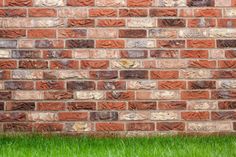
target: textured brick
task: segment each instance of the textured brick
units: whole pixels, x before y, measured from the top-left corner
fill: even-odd
[[[159,20],[158,21],[158,26],[161,27],[185,27],[185,20],[181,19],[161,19]]]
[[[29,121],[53,121],[57,120],[57,115],[54,113],[47,112],[46,114],[46,112],[42,113],[43,112],[37,112],[39,113],[33,112],[35,113],[29,113],[28,116]]]
[[[102,111],[104,112],[91,112],[90,115],[90,120],[93,121],[104,120],[109,121],[113,121],[118,119],[118,113],[116,112],[108,112]]]
[[[68,6],[94,6],[94,0],[68,0],[67,3]]]
[[[105,95],[103,92],[99,92],[93,91],[89,92],[79,91],[81,92],[76,92],[76,99],[83,100],[88,100],[93,99],[97,100],[100,99],[104,99]]]
[[[4,82],[4,85],[5,89],[10,90],[32,90],[34,87],[34,83],[29,81],[6,81],[8,82]]]
[[[15,91],[14,94],[13,98],[16,100],[38,100],[43,99],[43,95],[42,92],[36,91]]]
[[[64,6],[65,5],[63,0],[49,0],[51,1],[43,0],[35,0],[34,3],[35,6],[45,6],[49,7],[58,6]]]
[[[98,109],[101,110],[125,110],[126,108],[126,103],[124,102],[118,101],[120,102],[110,102],[104,101],[106,102],[98,102]]]
[[[155,27],[156,25],[156,23],[154,19],[148,18],[131,18],[133,19],[128,19],[127,26],[130,27],[135,27],[133,28],[138,27],[140,28],[145,27],[143,28]]]
[[[208,120],[209,118],[209,112],[205,112],[204,111],[200,112],[182,112],[181,115],[182,119],[189,121],[193,121]]]
[[[185,101],[162,101],[158,103],[158,109],[163,110],[185,110],[187,105]]]
[[[57,123],[36,123],[34,126],[34,130],[38,132],[49,132],[62,131],[63,129],[63,124]]]
[[[75,133],[80,132],[86,132],[91,131],[93,126],[92,127],[91,123],[81,122],[77,122],[73,123],[66,123],[65,126],[65,131],[70,132],[77,132]]]
[[[41,103],[37,103],[37,110],[42,111],[55,111],[64,110],[65,108],[65,104],[62,102],[39,102]]]
[[[99,131],[124,131],[124,124],[122,123],[96,123],[96,130]]]
[[[131,110],[155,110],[156,108],[156,102],[129,102],[128,105],[128,109]]]
[[[128,123],[127,126],[127,130],[130,131],[152,131],[156,128],[155,127],[154,123]]]
[[[88,118],[88,113],[86,112],[72,112],[74,113],[70,112],[61,112],[59,113],[58,114],[58,119],[61,121],[86,121]]]
[[[145,17],[149,14],[148,13],[146,9],[120,9],[119,12],[119,16],[124,17]]]
[[[3,130],[6,132],[31,132],[32,130],[32,125],[27,123],[5,123],[3,126]]]
[[[14,112],[10,113],[0,113],[0,122],[22,122],[26,121],[26,115],[25,113],[17,112]]]
[[[151,120],[165,121],[166,120],[177,120],[179,119],[179,115],[178,112],[170,111],[159,111],[155,112],[152,112],[150,116],[151,116]]]
[[[54,9],[50,9],[38,8],[32,8],[34,9],[29,9],[29,13],[28,13],[30,17],[56,17],[57,13],[58,12]]]
[[[21,6],[19,7],[28,6],[32,6],[32,0],[5,0],[5,6]]]
[[[229,122],[216,122],[218,123],[214,122],[190,122],[189,124],[188,122],[187,129],[188,131],[203,132],[215,132],[230,131],[231,129],[231,123]]]
[[[117,11],[114,9],[90,9],[89,12],[89,16],[94,17],[112,17],[117,15]]]
[[[156,129],[159,131],[184,131],[185,129],[185,124],[181,122],[160,122],[162,123],[157,123],[156,125]]]

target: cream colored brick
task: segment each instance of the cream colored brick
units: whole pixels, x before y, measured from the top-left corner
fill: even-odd
[[[133,111],[135,112],[120,112],[119,115],[120,118],[118,119],[123,120],[145,120],[149,119],[148,116],[149,118],[149,113],[147,112],[137,112]]]
[[[43,6],[52,7],[61,6],[65,6],[65,1],[63,0],[35,0],[33,1],[35,6]]]
[[[123,60],[115,61],[117,60],[112,60],[111,63],[111,67],[114,68],[122,69],[124,68],[129,69],[136,68],[140,68],[142,67],[141,63],[142,65],[141,61],[133,60]]]
[[[42,79],[43,77],[43,72],[41,71],[37,71],[33,70],[35,71],[23,70],[15,70],[17,71],[13,71],[12,74],[13,79],[31,79],[29,80],[36,79]]]
[[[13,99],[18,100],[42,100],[43,98],[43,92],[39,91],[14,91],[13,95]]]
[[[0,58],[10,58],[11,56],[10,50],[6,50],[8,49],[4,50],[6,49],[0,49]]]
[[[197,131],[200,132],[198,131],[206,132],[204,131],[209,132],[213,132],[226,131],[230,131],[232,129],[231,126],[231,122],[189,122],[187,125],[187,131]]]
[[[77,92],[76,93],[76,99],[83,100],[89,100],[93,99],[97,100],[106,98],[105,97],[105,93],[104,92],[100,92],[99,90],[99,92],[95,91],[79,91]]]
[[[167,120],[178,120],[179,118],[179,114],[178,112],[170,111],[159,111],[155,112],[152,112],[151,115],[151,120],[158,120],[162,121]]]
[[[128,19],[127,24],[128,27],[139,27],[137,28],[146,27],[144,28],[155,27],[156,25],[156,20],[153,18],[137,18],[133,19]]]
[[[151,97],[152,99],[165,100],[172,99],[170,100],[175,100],[180,98],[179,92],[177,91],[168,91],[162,90],[164,91],[154,91],[152,92]]]
[[[187,102],[188,106],[188,109],[193,110],[216,110],[218,107],[218,102],[216,101],[189,101]]]
[[[40,113],[34,112],[36,113],[29,113],[28,116],[29,121],[56,121],[57,119],[57,115],[54,113]]]
[[[157,88],[157,86],[156,81],[150,81],[143,80],[141,81],[128,81],[127,84],[127,88],[130,89],[153,89]]]
[[[201,70],[195,69],[197,70],[193,69],[184,69],[180,70],[180,78],[196,79],[206,78],[210,78],[211,76],[211,75],[210,71],[206,70]]]

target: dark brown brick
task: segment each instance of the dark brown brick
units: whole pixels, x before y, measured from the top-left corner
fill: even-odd
[[[158,122],[156,125],[156,129],[159,131],[184,131],[185,127],[185,124],[182,122]]]
[[[0,100],[10,100],[12,97],[12,93],[10,92],[0,92]]]
[[[122,90],[126,89],[126,85],[125,81],[99,81],[97,84],[98,91],[99,90]]]
[[[57,123],[37,123],[35,124],[34,125],[34,130],[40,132],[49,132],[62,131],[63,129],[63,124]]]
[[[187,0],[187,5],[190,7],[205,7],[203,6],[209,7],[214,6],[214,0]]]
[[[191,89],[216,89],[216,82],[214,81],[191,81],[189,82],[188,83],[188,88]]]
[[[95,82],[91,81],[71,81],[67,82],[67,89],[70,90],[94,90],[95,88]]]
[[[211,115],[211,119],[214,120],[236,120],[236,112],[232,111],[227,111],[223,112],[212,112]]]
[[[26,121],[26,114],[24,113],[12,112],[14,113],[0,113],[0,122],[15,122],[19,121],[23,122],[21,121]]]
[[[6,132],[31,132],[32,130],[32,124],[26,123],[7,123],[3,124],[3,130]]]
[[[222,102],[218,102],[218,105],[219,109],[229,110],[232,109],[236,109],[236,101],[220,101]]]
[[[124,71],[121,71],[120,74],[121,79],[147,79],[148,77],[148,71],[144,70],[128,70]]]
[[[128,105],[128,109],[131,110],[156,110],[157,106],[156,107],[156,102],[129,102]]]
[[[217,47],[220,48],[235,48],[236,46],[236,40],[217,40]]]
[[[4,83],[5,89],[10,90],[30,90],[34,88],[34,82],[32,81],[8,81]]]
[[[67,40],[66,43],[66,47],[69,48],[94,48],[94,40]]]
[[[148,35],[147,34],[146,30],[138,29],[139,30],[127,29],[125,30],[119,30],[119,37],[122,38],[144,38]]]
[[[15,111],[15,110],[30,111],[35,110],[35,103],[33,102],[7,102],[6,106],[6,110]]]
[[[151,17],[157,17],[172,16],[177,16],[177,9],[150,9],[150,13],[149,13]]]
[[[111,121],[118,120],[118,112],[90,112],[90,120],[94,121],[98,121],[102,120]]]
[[[91,80],[92,79],[116,79],[118,76],[118,72],[116,71],[92,71],[90,72],[89,72]]]
[[[186,25],[186,23],[184,19],[159,19],[158,22],[158,26],[161,27],[185,27]]]

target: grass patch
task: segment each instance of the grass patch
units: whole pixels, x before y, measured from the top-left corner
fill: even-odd
[[[198,137],[183,137],[179,136],[171,137],[162,137],[140,138],[102,138],[80,137],[70,137],[60,136],[52,135],[54,136],[31,135],[19,135],[15,136],[9,135],[0,135],[0,157],[236,157],[236,136],[220,136]]]

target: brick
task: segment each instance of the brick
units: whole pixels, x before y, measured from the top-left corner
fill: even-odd
[[[36,83],[36,89],[39,90],[51,90],[49,89],[58,90],[63,90],[64,88],[64,82],[60,81],[39,81],[37,82]]]
[[[187,121],[195,121],[208,120],[209,118],[209,112],[207,112],[201,111],[203,112],[182,112],[181,115],[182,119],[186,120]]]
[[[157,47],[164,48],[184,48],[185,46],[185,41],[183,40],[157,40]]]
[[[187,43],[187,47],[190,48],[215,48],[215,41],[213,40],[188,40]]]
[[[55,76],[59,78],[57,79],[74,79],[72,78],[76,79],[80,79],[84,78],[82,79],[88,78],[88,72],[84,71],[78,71],[70,70],[67,70],[63,71],[59,71],[61,72],[54,74],[58,76]]]
[[[169,90],[173,89],[171,90],[177,89],[175,90],[182,89],[186,89],[186,83],[183,81],[159,81],[158,84],[158,89],[171,89]]]
[[[185,91],[181,92],[181,99],[185,100],[189,100],[202,99],[208,99],[209,97],[209,92],[207,91]]]
[[[219,9],[198,9],[194,10],[194,15],[197,17],[221,17],[222,15],[221,10]]]
[[[179,77],[179,72],[177,71],[151,71],[151,79],[174,79]]]
[[[154,19],[148,18],[131,18],[133,19],[128,19],[127,22],[127,26],[129,27],[133,27],[133,28],[137,27],[142,28],[146,28],[155,27],[156,25],[156,21]]]
[[[38,91],[15,91],[13,94],[13,99],[18,100],[39,100],[43,99],[43,93],[42,93]]]
[[[212,112],[211,115],[211,119],[214,120],[235,120],[236,118],[236,112],[232,111],[228,111],[220,112],[222,111],[218,112]]]
[[[117,16],[117,11],[114,9],[89,9],[89,16],[92,17],[113,17]]]
[[[41,52],[37,50],[12,50],[11,56],[12,58],[21,59],[36,59],[41,58]]]
[[[83,18],[87,17],[87,10],[86,8],[78,7],[80,8],[76,7],[60,7],[62,8],[58,8],[58,17],[64,18],[68,17],[66,18]]]
[[[62,40],[36,40],[35,43],[35,48],[49,49],[53,49],[64,48],[64,41]]]
[[[67,109],[71,111],[74,110],[72,111],[77,110],[95,110],[96,108],[96,103],[94,102],[69,102],[67,105]]]
[[[121,53],[120,54],[121,58],[147,58],[147,51],[145,50],[123,50],[119,52]]]
[[[95,21],[92,19],[68,19],[67,24],[68,22],[68,27],[94,27],[95,25]]]
[[[0,43],[0,48],[16,48],[17,46],[17,41],[15,40],[1,40]]]
[[[0,102],[0,111],[4,110],[4,102]]]
[[[91,91],[87,92],[83,91],[79,91],[75,93],[76,95],[75,94],[75,99],[84,100],[92,100],[92,99],[96,100],[103,99],[105,98],[105,94],[102,92]]]
[[[225,53],[225,57],[228,58],[236,58],[236,51],[232,50],[226,50]]]
[[[126,89],[126,82],[124,81],[100,81],[98,82],[97,83],[97,89],[100,90],[115,90],[113,89],[118,90]]]
[[[44,50],[43,53],[43,58],[48,59],[59,59],[64,58],[62,59],[67,58],[72,58],[72,51],[70,50]],[[30,59],[30,56],[29,57]]]
[[[163,59],[163,60],[158,61],[159,68],[168,69],[172,68],[170,69],[177,68],[183,68],[187,67],[186,62],[182,60],[174,60],[170,59],[166,60]]]
[[[143,111],[135,112],[129,111],[125,111],[127,112],[120,112],[119,115],[119,119],[122,120],[129,121],[133,121],[148,120],[149,119],[149,115],[148,112]]]
[[[28,13],[30,17],[56,17],[57,14],[57,10],[53,9],[48,8],[50,9],[48,9],[42,8],[31,8],[33,9],[29,9]]]
[[[19,68],[26,69],[44,69],[48,68],[48,63],[47,61],[33,60],[25,60],[23,61],[19,61]]]
[[[58,37],[61,38],[83,38],[87,36],[87,30],[83,29],[62,29],[58,30]]]
[[[113,7],[124,6],[126,4],[125,0],[96,0],[95,6],[96,5],[97,6],[110,7],[108,6],[112,7],[113,5]]]
[[[184,101],[160,101],[158,104],[158,109],[163,110],[185,110],[187,106],[186,102]]]
[[[220,48],[232,48],[236,47],[235,40],[217,40],[217,47]]]
[[[34,126],[34,130],[38,132],[51,132],[62,131],[63,129],[63,124],[57,123],[36,123]]]
[[[1,51],[0,49],[0,58],[10,58],[11,57],[11,53],[10,50],[6,50],[2,49]]]
[[[56,31],[51,29],[35,29],[33,30],[28,30],[28,38],[55,38],[56,36]]]
[[[176,100],[174,99],[179,99],[179,92],[177,91],[172,91],[162,90],[160,91],[156,91],[152,92],[151,97],[151,99],[164,100],[171,99]]]
[[[97,26],[102,27],[120,27],[125,26],[125,20],[123,19],[99,19],[97,23]]]
[[[118,72],[116,71],[91,71],[90,74],[90,78],[97,79],[114,79],[118,78]]]
[[[26,115],[25,113],[17,112],[14,112],[10,113],[0,113],[0,122],[25,122],[26,120]]]
[[[156,108],[156,102],[129,102],[128,105],[128,109],[131,110],[155,110]]]
[[[149,13],[151,17],[155,17],[170,16],[177,16],[177,9],[150,9]]]
[[[232,80],[222,80],[218,81],[218,88],[222,88],[229,89],[236,88],[236,81]]]
[[[129,91],[127,92],[118,92],[115,91],[111,92],[107,92],[107,94],[106,95],[108,100],[130,100],[134,99],[135,95],[134,92]]]
[[[98,102],[98,110],[125,110],[126,108],[126,103],[124,102],[119,102],[121,101],[117,102],[110,102],[106,101],[104,102]]]
[[[88,113],[86,112],[60,112],[59,114],[58,112],[58,117],[59,121],[86,121],[88,118]]]
[[[104,112],[90,112],[90,120],[93,121],[103,120],[104,122],[104,120],[107,121],[113,121],[118,119],[118,113],[116,112],[108,112],[102,111]]]
[[[99,131],[124,131],[124,124],[122,123],[96,123],[96,130]]]
[[[158,122],[156,125],[156,129],[159,131],[184,131],[185,129],[185,124],[181,122]]]
[[[32,6],[32,0],[5,0],[5,6],[17,6],[21,7],[26,6]]]
[[[236,12],[235,8],[230,8],[226,10],[224,10],[224,16],[229,17],[235,17],[236,16]],[[234,3],[235,5],[235,2]]]
[[[130,7],[147,7],[152,5],[153,0],[128,0],[127,2],[127,6]]]
[[[67,6],[94,6],[94,0],[68,0],[67,2]]]
[[[122,17],[147,17],[148,14],[146,9],[120,9],[119,12],[119,16]]]
[[[37,110],[42,111],[54,111],[65,110],[65,104],[62,102],[41,102],[37,103]]]
[[[219,29],[220,28],[235,28],[236,26],[236,20],[234,19],[229,19],[225,18],[227,19],[218,19],[217,21]]]
[[[67,84],[67,89],[70,90],[94,90],[95,88],[95,82],[91,81],[68,81]]]
[[[189,101],[188,104],[188,109],[193,110],[216,110],[217,108],[217,102],[215,101],[199,100],[201,101],[198,100],[194,100],[196,101]]]
[[[149,30],[149,36],[151,37],[166,38],[173,38],[177,37],[177,31],[175,30],[168,30],[161,28],[163,29],[153,29]]]
[[[191,89],[216,89],[216,82],[214,81],[189,81],[188,84],[188,88]]]
[[[111,61],[111,67],[114,69],[124,69],[122,68],[129,69],[133,69],[142,68],[142,63],[140,61],[130,60],[119,60],[115,61]]]
[[[218,71],[213,71],[212,74],[213,75],[212,78],[218,78],[216,79],[224,78],[231,79],[236,77],[236,71],[229,71],[222,70]]]
[[[170,120],[178,120],[179,118],[179,114],[178,112],[170,111],[158,111],[154,112],[151,112],[151,120],[165,121]]]
[[[234,91],[224,90],[220,90],[218,91],[212,91],[211,94],[212,99],[235,99],[236,95],[236,92]]]
[[[127,126],[126,125],[128,131],[154,131],[155,129],[155,124],[153,123],[128,123]]]
[[[10,90],[30,90],[34,89],[34,83],[29,81],[6,81],[8,82],[4,82],[4,85],[5,89]]]
[[[214,1],[210,0],[187,0],[187,5],[191,7],[205,7],[203,6],[207,7],[214,6]]]
[[[29,113],[28,116],[28,120],[31,121],[56,121],[57,119],[57,115],[55,113],[47,112],[31,112],[33,113]]]
[[[0,9],[0,17],[26,17],[26,9]]]
[[[6,110],[11,111],[20,111],[18,110],[26,111],[30,111],[35,110],[35,103],[33,102],[8,102],[6,105]]]
[[[31,132],[32,130],[32,125],[27,123],[5,123],[3,126],[3,130],[6,132]]]
[[[17,66],[17,62],[13,60],[3,60],[1,61],[0,62],[0,69],[15,69]]]
[[[81,132],[86,132],[91,131],[93,126],[92,127],[91,123],[81,122],[77,122],[73,123],[66,123],[65,126],[64,130],[68,132],[76,132],[74,133]]]
[[[234,109],[236,108],[236,102],[234,101],[221,101],[217,103],[219,104],[218,105],[219,109],[227,110]]]
[[[216,62],[215,61],[205,60],[193,60],[188,62],[188,67],[193,68],[208,68],[208,69],[212,68],[216,68]]]
[[[181,50],[180,53],[181,58],[208,58],[209,55],[207,50]]]
[[[231,123],[229,122],[216,122],[218,123],[214,122],[190,122],[189,124],[188,122],[187,129],[189,131],[193,131],[197,132],[195,131],[207,132],[212,131],[210,132],[215,132],[230,131],[231,129]]]
[[[96,43],[96,48],[124,48],[125,45],[124,40],[97,40]]]
[[[180,70],[180,78],[184,78],[197,79],[210,78],[211,76],[211,75],[208,70],[198,69],[200,70],[191,69],[187,69],[189,70]]]
[[[155,48],[155,41],[153,40],[136,39],[134,39],[130,40],[132,39],[128,40],[127,44],[126,45],[127,48]]]
[[[115,38],[119,35],[118,34],[117,30],[113,29],[109,29],[105,28],[107,29],[89,29],[88,32],[88,37],[91,38]]]
[[[84,60],[80,61],[80,68],[85,69],[107,69],[109,66],[109,61],[105,60]]]
[[[185,6],[186,6],[186,0],[173,0],[175,1],[171,0],[159,0],[157,1],[156,2],[156,6],[167,7],[175,7],[180,6],[178,7]]]
[[[51,61],[50,64],[50,68],[53,69],[78,69],[79,65],[78,61],[74,60],[60,60],[58,61],[54,60],[56,61]]]
[[[25,79],[30,80],[37,79],[41,79],[43,78],[43,74],[42,71],[36,71],[20,70],[16,70],[18,71],[13,71],[12,76],[13,79]]]
[[[68,91],[63,92],[65,91],[57,91],[55,92],[44,92],[44,99],[47,100],[57,100],[72,99],[73,97],[73,93]]]
[[[185,20],[183,19],[159,19],[158,22],[158,26],[161,27],[185,27],[186,23],[185,25]]]
[[[119,30],[119,38],[145,38],[147,33],[146,34],[146,30],[137,30],[130,29],[126,30]]]
[[[0,37],[3,38],[13,38],[14,39],[15,38],[26,37],[26,31],[22,29],[8,29],[10,30],[4,29],[5,30],[0,29]]]
[[[148,81],[144,80],[146,81],[128,81],[127,84],[127,89],[156,89],[157,84],[156,83],[155,81]]]
[[[45,0],[35,0],[34,3],[35,6],[44,6],[49,7],[64,6],[65,5],[63,0],[53,0],[49,1]]]
[[[135,70],[131,71],[132,70],[125,70],[127,71],[122,71],[121,70],[120,75],[122,79],[147,79],[148,77],[148,71],[144,70],[138,70],[140,71]]]

